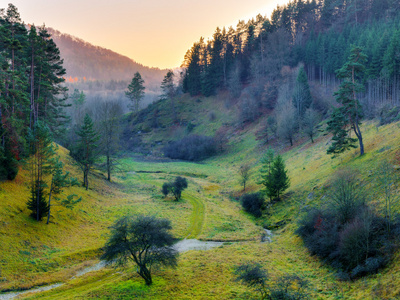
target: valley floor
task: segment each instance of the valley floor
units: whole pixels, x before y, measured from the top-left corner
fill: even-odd
[[[245,299],[257,299],[258,294],[235,282],[233,272],[235,266],[245,262],[258,262],[268,270],[272,282],[284,274],[295,274],[309,281],[310,299],[394,299],[400,296],[400,258],[398,254],[392,263],[378,274],[353,282],[339,282],[333,269],[309,255],[300,238],[294,234],[296,222],[304,207],[322,205],[326,195],[330,176],[343,165],[358,167],[363,166],[363,179],[368,180],[381,159],[397,157],[400,136],[394,133],[398,131],[399,124],[391,124],[378,128],[374,122],[364,125],[367,154],[361,158],[357,158],[357,151],[351,152],[333,160],[325,154],[328,137],[320,137],[313,146],[307,142],[296,145],[284,154],[291,181],[291,186],[284,200],[270,207],[262,218],[257,220],[243,212],[238,202],[233,199],[242,192],[238,182],[237,169],[244,158],[254,162],[253,173],[248,191],[255,191],[260,189],[257,183],[260,156],[263,150],[255,145],[254,137],[247,137],[241,142],[252,146],[238,157],[233,151],[226,155],[210,159],[201,164],[182,162],[154,162],[129,158],[124,159],[124,172],[118,174],[110,185],[100,178],[93,177],[92,191],[86,192],[79,188],[74,192],[84,194],[84,199],[74,211],[61,211],[56,214],[52,224],[47,225],[30,221],[24,206],[23,171],[14,183],[1,183],[1,192],[4,200],[0,205],[2,212],[0,238],[2,243],[1,278],[0,287],[2,291],[22,289],[61,282],[66,283],[49,291],[22,295],[28,299]],[[116,218],[131,213],[151,214],[171,219],[174,235],[182,239],[197,239],[205,241],[224,241],[222,245],[205,251],[193,250],[181,253],[177,269],[159,269],[154,272],[154,284],[148,288],[136,274],[134,266],[124,269],[103,268],[72,279],[70,278],[90,265],[94,265],[108,234],[108,227]],[[178,175],[188,178],[189,186],[183,193],[182,201],[177,202],[170,198],[163,198],[160,191],[162,184]],[[275,228],[272,243],[260,243],[264,227]],[[11,200],[12,190],[19,190],[21,195]],[[378,206],[380,200],[378,195],[374,200]]]

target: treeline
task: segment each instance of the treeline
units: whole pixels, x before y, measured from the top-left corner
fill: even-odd
[[[28,131],[33,129],[35,124],[39,121],[51,131],[55,138],[60,137],[65,129],[66,116],[63,112],[67,100],[66,88],[61,85],[64,80],[65,70],[62,65],[63,61],[60,56],[60,52],[45,28],[32,26],[28,30],[22,22],[16,7],[10,3],[7,9],[0,10],[0,136],[1,140],[0,155],[2,170],[0,179],[12,179],[17,175],[16,161],[28,156],[29,152],[28,139]]]
[[[118,99],[110,99],[106,101],[100,97],[87,100],[84,93],[76,89],[69,95],[64,78],[66,71],[58,48],[45,27],[26,26],[22,21],[16,7],[10,3],[8,8],[0,10],[0,180],[14,180],[20,167],[24,167],[29,175],[27,205],[32,217],[39,221],[47,216],[47,223],[50,222],[52,206],[56,205],[71,208],[82,199],[73,194],[63,197],[62,193],[65,188],[75,185],[81,185],[89,189],[89,175],[95,167],[106,172],[108,181],[111,181],[111,174],[117,166],[116,154],[119,150],[120,126],[119,122],[124,110],[124,104]],[[83,176],[83,185],[68,173],[64,171],[64,166],[57,152],[56,142],[68,148],[77,165],[81,168]]]
[[[244,86],[248,85],[252,87],[252,96],[264,100],[262,105],[273,107],[279,92],[279,82],[285,75],[281,68],[285,66],[293,68],[304,62],[308,80],[314,80],[334,88],[337,84],[335,73],[345,62],[350,53],[351,45],[355,44],[364,48],[368,58],[364,80],[367,89],[365,94],[367,103],[372,104],[389,99],[389,103],[398,103],[399,89],[400,61],[398,57],[400,34],[398,30],[400,5],[398,1],[359,0],[339,1],[328,0],[312,1],[294,0],[283,6],[278,6],[268,18],[261,15],[247,22],[240,21],[235,28],[217,28],[212,38],[206,41],[202,38],[187,51],[183,64],[184,69],[182,81],[183,90],[193,95],[201,94],[208,96],[215,94],[218,89],[228,89],[233,97],[239,97]]]

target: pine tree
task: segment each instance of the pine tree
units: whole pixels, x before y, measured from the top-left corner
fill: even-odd
[[[38,29],[40,30],[36,39],[36,47],[40,47],[33,58],[31,69],[37,74],[31,81],[31,93],[33,92],[34,96],[31,95],[31,106],[33,103],[36,119],[41,119],[50,129],[54,138],[59,139],[65,135],[66,129],[66,125],[71,121],[65,112],[65,108],[71,105],[66,103],[67,99],[67,88],[61,84],[66,80],[62,77],[67,73],[63,65],[63,60],[60,56],[60,52],[57,46],[44,26]]]
[[[30,152],[31,156],[29,160],[30,182],[31,196],[27,204],[29,210],[31,210],[31,216],[40,221],[49,211],[49,207],[45,195],[46,197],[45,189],[47,186],[45,179],[46,175],[50,174],[51,170],[51,164],[52,160],[55,155],[55,149],[52,143],[52,137],[49,128],[42,122],[39,119],[35,124],[32,130],[30,128],[29,131],[28,139],[30,146]]]
[[[178,120],[177,119],[177,115],[176,113],[174,99],[175,95],[174,74],[172,70],[169,70],[165,76],[161,84],[161,89],[163,93],[161,96],[161,99],[170,100],[171,104],[172,113],[174,121]]]
[[[350,57],[343,67],[337,71],[337,76],[343,80],[338,91],[335,92],[336,100],[341,106],[334,109],[330,119],[327,130],[333,134],[333,142],[327,151],[328,154],[333,154],[334,156],[356,146],[354,144],[358,138],[360,149],[360,156],[364,154],[364,148],[361,130],[360,129],[361,121],[363,116],[362,112],[362,108],[357,98],[357,93],[363,91],[363,85],[358,82],[365,69],[364,65],[366,58],[360,47],[353,46]],[[352,130],[355,134],[357,138],[351,138],[350,133]]]
[[[133,77],[131,82],[128,86],[128,90],[124,94],[133,102],[132,107],[136,113],[139,111],[140,103],[144,96],[145,92],[144,81],[141,76],[139,72],[136,72]]]
[[[262,179],[261,183],[265,186],[265,193],[271,200],[275,198],[279,199],[281,195],[290,185],[290,181],[285,168],[285,164],[281,156],[277,155],[273,160],[268,172],[262,174]],[[269,165],[271,163],[268,159]]]
[[[90,172],[98,158],[99,154],[97,150],[98,147],[97,142],[99,139],[99,134],[95,131],[93,121],[87,113],[84,118],[84,123],[76,133],[79,138],[77,144],[71,151],[71,155],[79,164],[83,171],[83,184],[87,191],[89,187],[89,183],[88,176]]]
[[[190,50],[186,53],[184,67],[186,67],[185,78],[185,87],[184,92],[189,92],[192,96],[200,94],[201,90],[201,83],[202,79],[201,72],[201,63],[200,59],[201,45],[202,41],[194,44]]]
[[[305,71],[303,65],[299,70],[295,85],[293,93],[293,103],[296,108],[297,112],[297,115],[300,121],[304,115],[305,111],[310,107],[312,102],[312,98],[306,72]]]
[[[397,30],[393,35],[393,36],[387,49],[383,58],[383,63],[389,74],[392,78],[400,75],[400,30]]]
[[[47,218],[47,224],[49,224],[51,213],[51,207],[55,205],[52,202],[52,197],[53,195],[55,200],[60,200],[57,196],[58,195],[63,192],[64,188],[76,185],[79,185],[78,181],[74,178],[70,176],[69,172],[63,173],[63,164],[57,155],[51,162],[52,167],[51,174],[51,181],[49,189],[48,211]],[[61,201],[61,205],[69,209],[73,208],[75,204],[81,201],[81,197],[75,200],[76,195],[71,194]]]
[[[13,4],[9,4],[8,8],[0,14],[0,60],[1,64],[0,77],[1,81],[0,90],[0,125],[3,130],[1,138],[2,145],[5,151],[11,153],[14,160],[20,160],[24,150],[22,146],[25,142],[25,116],[28,101],[26,73],[26,59],[24,49],[27,44],[27,32],[25,26],[21,23],[21,19],[18,10]]]

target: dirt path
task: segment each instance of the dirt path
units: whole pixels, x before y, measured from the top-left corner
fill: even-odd
[[[176,243],[174,247],[180,253],[193,250],[204,251],[220,246],[224,244],[224,242],[202,241],[195,239],[185,239]],[[40,287],[35,288],[24,291],[18,292],[13,292],[4,294],[0,294],[0,300],[11,300],[28,293],[33,293],[47,291],[64,285],[64,283],[57,283],[51,285]],[[100,262],[92,266],[86,268],[80,271],[74,276],[71,279],[71,280],[84,275],[90,272],[98,271],[106,266],[106,264],[104,261],[100,261]],[[272,233],[270,230],[264,229],[265,233],[265,242],[272,242]],[[194,222],[194,232],[201,231],[201,226],[199,222]]]
[[[223,245],[225,242],[201,241],[196,239],[201,233],[205,220],[205,204],[200,197],[189,192],[186,192],[184,198],[192,204],[192,212],[189,227],[185,239],[178,242],[174,246],[177,251],[181,253],[193,250],[208,250]],[[0,294],[0,300],[11,300],[28,293],[33,293],[47,291],[64,285],[66,283],[57,283],[50,285],[41,287],[33,288],[29,290],[18,292],[13,292],[4,294]],[[84,275],[90,272],[98,271],[106,266],[105,261],[100,261],[100,262],[90,267],[83,269],[70,279],[71,280]],[[265,230],[265,237],[264,242],[271,242],[271,238],[272,234],[269,230]]]
[[[206,242],[200,241],[196,239],[185,239],[178,242],[174,246],[177,251],[181,253],[192,250],[208,250],[215,247],[221,246],[224,242]],[[51,285],[29,289],[29,290],[18,292],[13,292],[4,294],[0,294],[0,300],[10,300],[28,293],[34,293],[46,291],[59,287],[66,283],[57,283]],[[103,261],[100,262],[92,266],[86,268],[80,271],[74,276],[70,280],[80,277],[90,272],[98,271],[104,268],[107,264]]]
[[[195,239],[185,239],[175,244],[175,249],[180,253],[192,250],[208,250],[212,248],[220,246],[224,244],[224,242],[203,241],[202,241]]]
[[[205,209],[203,201],[199,199],[188,193],[185,195],[185,199],[186,199],[192,204],[193,208],[191,216],[190,225],[188,231],[188,233],[185,238],[190,239],[197,238],[200,234],[204,223],[205,215]]]

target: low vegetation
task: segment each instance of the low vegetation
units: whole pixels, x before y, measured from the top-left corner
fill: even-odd
[[[157,265],[161,265],[171,267],[177,267],[177,262],[178,252],[172,247],[176,240],[169,232],[171,229],[171,222],[166,219],[159,219],[152,216],[146,216],[140,215],[135,217],[123,217],[115,222],[111,229],[111,234],[105,246],[104,253],[101,258],[112,264],[119,266],[124,266],[129,262],[136,264],[138,268],[137,272],[145,281],[146,285],[150,285],[153,283],[151,272]]]
[[[304,240],[305,244],[311,253],[330,263],[338,272],[339,279],[354,279],[368,274],[375,273],[381,268],[389,263],[398,244],[397,234],[400,228],[398,224],[387,218],[380,216],[374,207],[369,204],[369,195],[364,192],[364,187],[360,184],[358,176],[350,170],[345,170],[337,173],[333,181],[327,207],[326,208],[312,209],[300,220],[300,225],[297,232]]]
[[[298,276],[296,275],[285,275],[279,278],[272,285],[269,281],[270,277],[265,269],[258,263],[251,263],[247,264],[238,265],[235,270],[236,280],[246,285],[260,293],[260,299],[277,300],[285,299],[294,300],[309,299],[309,296],[306,292],[307,282]]]
[[[168,194],[172,193],[174,196],[176,201],[179,201],[181,197],[182,191],[188,187],[187,179],[182,177],[178,176],[177,176],[173,182],[168,182],[163,184],[162,188],[162,192],[165,198]]]
[[[240,199],[241,204],[244,210],[249,213],[256,217],[261,217],[262,215],[262,211],[265,207],[265,203],[263,195],[261,192],[256,192],[258,193],[254,193],[246,194],[242,195]]]
[[[395,0],[377,9],[375,17],[368,17],[374,1],[353,11],[350,0],[337,7],[330,2],[298,1],[275,10],[270,20],[261,16],[232,30],[217,30],[210,43],[198,42],[185,56],[181,83],[169,69],[162,82],[160,100],[141,111],[140,106],[143,89],[139,89],[139,99],[134,100],[134,113],[123,115],[121,107],[106,116],[100,113],[106,106],[86,103],[85,94],[76,90],[67,101],[64,97],[62,58],[45,28],[25,27],[14,5],[0,12],[1,37],[16,37],[1,44],[1,74],[0,97],[0,138],[0,185],[1,291],[13,291],[59,282],[68,282],[61,287],[31,297],[72,299],[76,298],[161,299],[189,298],[226,299],[261,297],[265,299],[391,299],[399,297],[399,241],[398,172],[400,161],[398,123],[387,123],[398,119],[398,68],[392,64],[400,39],[397,29],[398,17],[391,23],[377,25],[397,10]],[[209,252],[187,251],[178,257],[172,246],[176,238],[226,242]],[[78,277],[77,272],[98,261],[101,256],[111,264],[124,265],[120,272],[108,268]],[[260,243],[266,228],[274,231],[271,243]],[[66,176],[83,176],[83,189]],[[41,135],[38,128],[42,125],[53,137]],[[70,211],[55,208],[58,204],[76,207]],[[52,149],[55,141],[63,143],[67,148]],[[373,39],[382,28],[386,32],[379,40]],[[354,20],[357,26],[342,24],[345,19]],[[350,46],[351,38],[366,47]],[[380,123],[366,119],[381,115]],[[13,47],[15,41],[21,41],[21,49]],[[69,103],[71,107],[65,115],[62,109]],[[242,281],[246,286],[235,285],[235,279]],[[82,201],[74,201],[73,195],[81,196]],[[299,25],[297,17],[308,22]],[[154,268],[158,265],[172,267],[179,268]],[[21,162],[30,161],[23,170]],[[335,71],[342,81],[339,87]],[[60,153],[56,161],[52,152]],[[171,193],[177,202],[167,198]],[[42,220],[47,215],[47,227]],[[364,52],[371,55],[365,60]]]
[[[197,135],[190,135],[180,140],[171,143],[164,148],[164,156],[174,159],[179,159],[191,161],[199,161],[205,159],[214,155],[217,153],[217,146],[216,142],[212,137]]]

